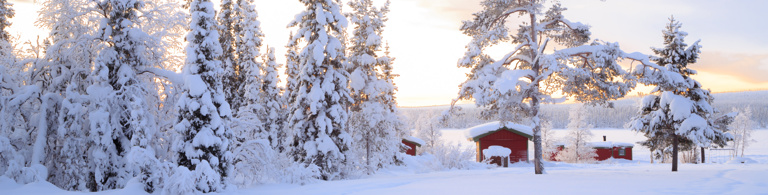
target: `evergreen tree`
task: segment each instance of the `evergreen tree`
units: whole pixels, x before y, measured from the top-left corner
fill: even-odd
[[[545,0],[512,1],[506,0],[485,0],[481,2],[483,10],[474,14],[474,20],[464,21],[461,30],[472,39],[463,58],[458,61],[458,66],[472,69],[465,82],[460,85],[459,97],[454,101],[474,99],[477,106],[484,109],[483,118],[505,121],[514,121],[520,118],[529,117],[532,123],[533,131],[535,174],[543,174],[540,111],[541,104],[558,102],[551,95],[558,90],[578,101],[593,104],[611,105],[606,101],[622,97],[635,86],[633,78],[618,65],[618,60],[626,58],[640,60],[644,66],[654,66],[642,54],[630,55],[620,50],[617,43],[590,42],[589,26],[566,19],[561,12],[567,10],[556,1],[548,10],[543,10]],[[509,42],[514,49],[497,61],[484,52],[485,48]],[[550,45],[559,45],[561,49],[548,50]],[[514,21],[520,21],[519,25],[508,25]],[[514,33],[510,26],[518,27]]]
[[[301,68],[299,62],[299,53],[301,52],[298,43],[294,44],[290,44],[286,45],[287,51],[285,55],[286,59],[286,68],[285,72],[286,76],[286,84],[285,91],[283,95],[287,106],[289,106],[295,102],[296,98],[296,90],[298,86],[298,75]],[[293,31],[289,37],[289,42],[291,42],[294,36]]]
[[[222,49],[222,54],[220,57],[222,65],[224,71],[222,77],[223,88],[227,102],[229,102],[235,116],[237,115],[237,111],[245,104],[244,94],[241,90],[244,84],[245,76],[241,74],[242,69],[241,62],[247,63],[249,59],[238,59],[243,57],[252,59],[254,57],[241,51],[237,51],[239,44],[237,40],[242,35],[241,31],[249,29],[242,29],[241,18],[237,18],[239,14],[238,5],[231,0],[223,0],[220,5],[220,10],[217,18],[219,26],[219,39]],[[258,56],[258,48],[256,48]]]
[[[711,105],[713,100],[709,90],[704,90],[699,82],[690,77],[698,73],[687,66],[696,62],[699,56],[700,48],[698,41],[689,46],[683,41],[687,33],[680,30],[681,24],[670,17],[670,21],[663,32],[664,38],[664,48],[652,48],[657,57],[651,57],[658,65],[665,67],[667,80],[661,80],[651,77],[646,81],[656,86],[650,95],[643,98],[639,114],[631,123],[630,128],[636,131],[643,133],[650,139],[658,139],[653,142],[671,142],[672,150],[672,171],[677,172],[678,154],[680,143],[689,143],[704,147],[708,147],[714,144],[722,146],[729,140],[733,139],[732,135],[716,128],[715,122],[717,118],[713,115],[717,112]]]
[[[276,63],[275,52],[275,48],[269,48],[264,56],[264,67],[262,68],[264,73],[264,79],[262,83],[262,90],[264,94],[264,107],[266,111],[266,114],[264,122],[264,128],[268,133],[268,139],[275,150],[280,151],[284,151],[284,142],[287,134],[282,129],[285,118],[285,105],[284,100],[281,95],[283,89],[278,85],[279,81],[278,69],[281,65]]]
[[[403,135],[398,135],[401,123],[397,116],[393,98],[394,88],[391,71],[391,59],[387,56],[380,56],[383,48],[381,35],[387,19],[386,15],[389,10],[389,2],[380,8],[374,8],[372,0],[356,0],[348,3],[355,11],[349,15],[355,27],[351,40],[350,55],[349,59],[351,76],[350,88],[353,101],[350,110],[349,130],[354,139],[354,149],[365,163],[365,172],[372,174],[376,169],[393,163],[394,156],[399,150],[398,143]]]
[[[299,55],[299,66],[300,70],[296,76],[296,82],[295,101],[291,102],[289,110],[288,127],[293,134],[290,146],[290,152],[294,159],[308,167],[313,167],[318,170],[319,178],[325,180],[332,180],[344,178],[345,174],[342,169],[347,160],[345,153],[349,148],[351,138],[346,131],[346,126],[348,118],[347,107],[350,101],[348,86],[348,73],[344,68],[345,54],[340,35],[345,30],[347,23],[346,18],[342,15],[339,1],[325,0],[300,0],[306,7],[305,11],[297,15],[296,20],[292,21],[290,26],[300,28],[289,44],[289,48],[299,43],[298,39],[305,39],[307,44]]]
[[[178,156],[177,164],[195,172],[196,190],[206,193],[219,191],[223,190],[226,178],[229,173],[231,156],[229,148],[231,133],[227,125],[231,115],[231,111],[222,91],[222,84],[219,78],[222,73],[220,57],[222,52],[214,18],[213,4],[207,0],[195,0],[190,3],[190,11],[191,19],[189,27],[186,64],[183,70],[185,84],[182,89],[183,93],[181,98],[177,104],[179,112],[178,122],[174,128],[179,134],[174,148]]]
[[[259,48],[261,48],[263,35],[260,29],[257,13],[250,0],[238,0],[234,7],[233,19],[235,32],[234,41],[236,55],[239,56],[237,63],[238,67],[236,72],[229,76],[240,76],[242,80],[237,83],[231,83],[232,87],[238,87],[237,91],[242,93],[232,101],[237,101],[242,108],[238,110],[238,117],[239,123],[234,129],[238,146],[245,142],[256,139],[267,139],[267,133],[263,127],[264,121],[267,114],[264,107],[264,93],[261,89],[263,76],[262,71],[262,63],[256,61],[260,55]]]

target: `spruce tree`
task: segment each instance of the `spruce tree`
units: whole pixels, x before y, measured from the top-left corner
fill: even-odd
[[[262,88],[261,88],[264,94],[264,108],[266,112],[265,120],[263,122],[265,131],[268,131],[268,139],[270,142],[272,147],[277,151],[283,151],[286,137],[286,133],[282,129],[285,119],[285,102],[281,95],[283,89],[278,85],[279,79],[278,69],[281,65],[276,63],[275,53],[275,49],[270,47],[264,57],[264,65],[262,69],[264,73],[263,77]]]
[[[378,168],[393,164],[394,155],[399,151],[398,143],[403,135],[398,135],[401,123],[397,116],[393,98],[394,86],[392,82],[391,65],[392,61],[388,56],[382,55],[384,47],[382,39],[382,34],[387,14],[389,10],[389,2],[380,8],[374,8],[372,0],[357,0],[348,3],[355,12],[348,14],[355,26],[351,40],[350,55],[349,59],[350,65],[349,69],[351,76],[350,88],[353,101],[350,110],[349,130],[354,138],[354,150],[365,163],[365,172],[371,174]]]
[[[694,144],[703,147],[708,147],[712,145],[725,145],[726,141],[733,139],[732,135],[717,128],[715,113],[718,111],[711,106],[713,100],[709,90],[702,89],[702,84],[690,77],[698,72],[687,67],[696,62],[699,57],[701,47],[698,41],[689,46],[683,40],[688,34],[680,30],[682,24],[670,17],[670,21],[662,32],[664,39],[664,48],[651,48],[657,56],[650,58],[666,70],[666,80],[658,80],[654,77],[648,78],[647,82],[655,86],[651,94],[643,98],[638,117],[633,118],[630,128],[634,130],[645,134],[649,139],[657,139],[648,143],[658,144],[671,143],[672,149],[672,171],[677,172],[678,154],[680,143]]]
[[[246,59],[238,59],[241,57],[251,57],[249,56],[241,56],[244,54],[235,50],[238,46],[237,40],[241,34],[243,29],[239,26],[241,21],[237,19],[238,12],[237,5],[231,0],[223,0],[220,5],[220,9],[217,17],[219,34],[219,41],[222,48],[222,53],[220,58],[224,72],[222,76],[223,91],[224,91],[227,102],[229,102],[234,115],[237,116],[237,112],[244,104],[244,92],[240,90],[244,84],[244,76],[240,73],[242,72],[241,61],[249,61]]]
[[[222,91],[222,84],[220,78],[222,71],[220,57],[222,50],[218,41],[219,37],[214,18],[213,4],[207,0],[195,0],[190,3],[190,11],[191,19],[189,27],[186,64],[183,70],[184,83],[182,96],[177,104],[179,112],[178,122],[174,128],[179,134],[174,148],[178,156],[177,164],[195,172],[196,190],[206,193],[219,191],[223,190],[226,178],[229,173],[231,156],[229,148],[231,133],[227,125],[231,116],[231,111]]]
[[[299,58],[299,54],[301,50],[298,43],[294,44],[289,44],[286,46],[287,50],[285,55],[286,59],[286,67],[285,71],[286,79],[286,84],[285,91],[283,95],[285,101],[287,106],[290,106],[296,99],[296,91],[298,84],[298,74],[300,70]],[[291,42],[294,36],[292,31],[289,37],[289,42]]]
[[[336,0],[300,0],[306,7],[305,11],[301,12],[289,26],[300,28],[290,42],[289,47],[299,44],[299,39],[305,39],[308,43],[299,55],[299,66],[300,70],[296,76],[296,82],[295,101],[291,103],[289,110],[288,127],[293,135],[290,145],[291,149],[290,153],[295,160],[318,171],[320,180],[332,180],[344,178],[346,174],[342,171],[347,159],[346,152],[352,139],[346,131],[346,124],[348,119],[347,108],[350,101],[348,86],[348,73],[344,68],[345,54],[342,42],[339,38],[347,26],[347,20],[341,13],[340,2]]]

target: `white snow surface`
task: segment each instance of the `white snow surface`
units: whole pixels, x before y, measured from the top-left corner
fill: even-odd
[[[745,157],[731,160],[725,163],[681,164],[677,173],[671,173],[671,164],[649,164],[647,148],[638,145],[633,149],[634,161],[614,159],[610,162],[595,164],[574,164],[558,162],[545,162],[546,175],[533,175],[533,165],[526,163],[515,163],[506,168],[435,171],[426,171],[415,166],[395,167],[383,170],[374,175],[361,178],[336,181],[322,181],[305,185],[293,184],[260,184],[246,189],[229,189],[216,194],[353,194],[377,195],[382,194],[496,194],[508,192],[510,187],[515,187],[515,193],[528,194],[604,194],[608,193],[635,194],[763,194],[768,191],[768,181],[765,177],[768,172],[768,129],[755,130],[754,139],[758,141],[747,149]],[[17,183],[5,176],[0,176],[0,194],[48,195],[53,194],[96,194],[125,195],[146,194],[136,179],[130,180],[125,188],[92,193],[88,192],[70,192],[62,190],[47,182],[35,182],[24,185]],[[594,135],[607,135],[609,140],[621,140],[627,142],[640,141],[644,136],[626,129],[592,129]],[[444,129],[443,140],[449,143],[463,143],[468,142],[460,129]],[[425,156],[407,157],[406,162],[425,161]],[[564,135],[566,130],[556,129],[555,134]],[[595,142],[603,136],[595,136]],[[553,183],[558,187],[552,188]]]
[[[513,129],[531,136],[533,135],[533,131],[531,127],[510,122],[507,122],[502,125],[500,121],[496,121],[483,124],[468,128],[465,132],[465,137],[470,139],[483,134],[493,131],[495,131],[503,127],[507,127],[508,128]]]
[[[412,136],[406,136],[402,139],[406,139],[405,140],[413,142],[423,146],[424,145],[427,143],[423,140],[419,138]]]

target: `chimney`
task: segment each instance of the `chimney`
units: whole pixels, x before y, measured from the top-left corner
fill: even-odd
[[[604,134],[603,139],[604,143],[606,140],[606,136]]]

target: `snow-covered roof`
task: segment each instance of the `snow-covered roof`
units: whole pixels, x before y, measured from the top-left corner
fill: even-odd
[[[495,145],[491,145],[493,146],[490,146],[486,149],[482,150],[483,154],[485,157],[486,158],[493,157],[491,156],[508,157],[511,153],[511,149],[501,146]]]
[[[499,121],[495,121],[484,124],[479,125],[469,128],[465,131],[465,135],[468,139],[472,139],[476,141],[481,137],[483,137],[488,134],[496,131],[503,128],[510,131],[521,135],[526,137],[530,139],[533,135],[532,128],[524,125],[516,124],[511,122],[507,122],[502,125]]]
[[[418,146],[424,145],[425,143],[425,141],[419,138],[418,138],[411,136],[407,136],[402,139],[413,143],[414,143]]]
[[[604,148],[623,147],[634,147],[634,144],[630,143],[618,142],[607,141],[603,142],[590,142],[591,145],[595,148]]]

